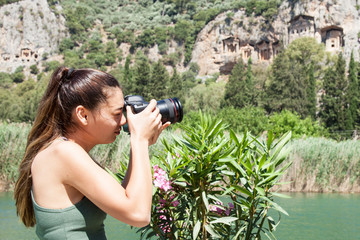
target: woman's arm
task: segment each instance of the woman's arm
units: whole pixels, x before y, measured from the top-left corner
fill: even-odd
[[[62,169],[59,169],[63,177],[63,183],[71,185],[83,194],[101,209],[117,219],[133,226],[140,227],[147,225],[150,221],[152,194],[152,183],[151,168],[149,159],[148,146],[154,142],[164,127],[161,123],[161,116],[156,106],[156,101],[151,101],[148,107],[142,112],[138,114],[128,113],[128,118],[131,135],[131,154],[130,167],[127,172],[127,176],[122,186],[104,170],[97,165],[79,145],[71,142],[64,142],[62,145],[64,149],[60,152],[62,164]]]

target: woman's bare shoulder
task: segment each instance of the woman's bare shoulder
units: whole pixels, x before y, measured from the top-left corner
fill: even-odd
[[[69,164],[75,161],[79,162],[83,161],[87,161],[88,158],[90,158],[84,149],[79,145],[73,142],[69,141],[62,141],[56,140],[51,143],[48,147],[38,153],[35,157],[32,166],[32,170],[33,169],[40,165],[43,168],[47,166],[52,167],[60,168],[64,165],[69,166]]]

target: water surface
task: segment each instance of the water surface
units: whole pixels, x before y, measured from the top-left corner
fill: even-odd
[[[289,216],[282,215],[280,224],[274,233],[277,239],[284,240],[360,240],[360,194],[327,194],[305,193],[290,193],[291,199],[276,199],[276,202],[288,212]],[[12,193],[0,193],[0,240],[28,240],[37,239],[33,228],[28,229],[21,224],[17,218]],[[109,240],[130,240],[139,239],[139,235],[135,229],[131,229],[128,225],[124,224],[109,216],[108,215],[105,224],[106,234]]]

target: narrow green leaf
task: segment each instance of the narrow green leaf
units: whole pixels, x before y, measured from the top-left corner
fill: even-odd
[[[274,135],[272,131],[270,131],[268,132],[267,141],[267,149],[270,150],[271,145],[273,141]]]
[[[265,192],[263,188],[259,187],[255,187],[256,191],[257,190],[260,195],[265,196]]]
[[[225,170],[222,170],[221,173],[228,176],[233,176],[236,174],[234,172]]]
[[[185,187],[187,186],[186,182],[182,182],[177,181],[173,182],[173,183],[180,186]]]
[[[249,196],[252,196],[252,193],[246,189],[237,185],[231,185],[232,187],[236,189],[236,190],[241,192]]]
[[[235,187],[230,187],[226,189],[226,191],[220,196],[226,196],[235,189],[233,188]]]
[[[222,201],[213,195],[208,195],[208,197],[218,202],[221,202],[222,204]]]
[[[210,222],[212,224],[218,223],[222,223],[228,225],[230,225],[231,222],[238,220],[238,218],[234,217],[222,217]]]
[[[291,138],[291,132],[287,132],[289,133],[284,134],[280,140],[278,141],[274,147],[275,151],[271,153],[271,159],[275,159],[277,158],[279,153],[283,150],[283,148],[288,142]]]
[[[262,170],[261,169],[265,162],[267,156],[265,155],[267,154],[263,154],[259,162],[258,169],[258,170]]]
[[[193,240],[195,240],[197,237],[199,233],[201,224],[200,221],[197,221],[197,222],[194,227],[193,232]]]
[[[255,175],[254,174],[252,170],[252,166],[250,162],[251,161],[245,161],[247,162],[242,161],[241,163],[251,175]]]
[[[216,238],[220,238],[220,236],[216,233],[211,225],[207,224],[206,223],[205,228],[207,231],[208,232],[212,235],[211,236]]]
[[[230,162],[229,162],[237,171],[238,169],[238,171],[242,176],[246,176],[247,175],[243,168],[234,160]]]
[[[202,198],[204,203],[207,210],[208,212],[209,210],[209,203],[205,192],[203,190],[202,194]]]
[[[291,197],[291,196],[283,194],[282,194],[275,192],[271,192],[272,195],[277,197],[290,199]]]
[[[236,160],[232,157],[225,157],[227,158],[222,158],[217,161],[220,162],[222,163],[225,162],[230,162]]]
[[[238,240],[239,235],[246,229],[246,225],[242,227],[241,227],[233,238],[232,240]]]
[[[267,176],[268,174],[268,177],[267,177],[261,181],[256,185],[261,186],[266,183],[267,183],[272,180],[281,175],[282,175],[282,173],[274,172],[276,173],[264,174],[263,175],[263,176]]]
[[[235,133],[232,129],[229,130],[230,134],[230,137],[236,144],[238,147],[240,145],[239,141]]]
[[[261,196],[262,199],[264,199],[270,203],[272,208],[277,211],[282,213],[288,216],[288,214],[281,206],[276,203],[272,201],[268,198],[264,196]]]
[[[220,144],[211,151],[212,156],[213,155],[223,148],[227,143],[226,139],[225,141],[224,139]]]

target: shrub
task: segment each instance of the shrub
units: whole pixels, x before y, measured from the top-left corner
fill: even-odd
[[[222,82],[220,83],[212,83],[207,85],[205,84],[199,84],[190,90],[187,95],[186,103],[184,107],[186,109],[189,111],[196,111],[201,110],[205,112],[217,113],[220,108],[220,102],[223,97],[224,92],[225,88],[225,84]]]
[[[54,60],[55,61],[51,61],[43,63],[44,67],[44,71],[47,72],[51,71],[49,72],[51,72],[55,70],[56,68],[60,66],[60,63],[59,62]]]
[[[0,72],[0,87],[7,88],[11,87],[13,81],[10,74],[4,72]]]
[[[38,69],[36,64],[32,65],[30,67],[30,72],[33,74],[38,74],[39,73],[39,69]]]
[[[269,129],[275,133],[280,135],[286,133],[284,132],[292,131],[293,137],[297,138],[305,136],[327,136],[327,130],[323,127],[317,122],[313,121],[310,117],[304,118],[306,119],[301,119],[300,115],[284,109],[281,113],[276,113],[272,114],[269,118]]]
[[[20,68],[19,66],[11,76],[13,80],[13,82],[18,83],[20,83],[24,81],[25,79],[25,75],[23,73],[23,67],[20,66]]]
[[[229,124],[231,129],[238,133],[250,132],[255,135],[259,135],[267,129],[268,125],[268,118],[265,110],[259,107],[247,107],[239,109],[232,107],[228,107],[221,109],[217,116],[222,119],[223,119],[225,123]]]
[[[153,160],[153,177],[155,189],[153,197],[153,205],[150,224],[140,230],[142,237],[157,235],[159,239],[239,239],[259,239],[261,232],[271,232],[275,230],[276,222],[268,214],[269,209],[273,209],[277,212],[287,214],[279,205],[274,202],[274,196],[284,196],[270,191],[278,180],[278,176],[282,175],[290,164],[280,167],[286,156],[284,148],[292,135],[287,134],[277,141],[270,132],[267,138],[267,142],[263,142],[249,135],[238,137],[230,129],[230,137],[224,134],[226,128],[221,120],[215,120],[205,115],[201,115],[200,124],[196,128],[184,127],[184,132],[181,138],[175,137],[171,143],[163,139],[164,153],[160,152]],[[120,182],[125,173],[125,164],[116,177]]]
[[[66,38],[62,40],[59,45],[59,50],[60,52],[64,52],[66,50],[71,50],[73,49],[75,45],[72,39],[68,38]]]

